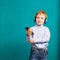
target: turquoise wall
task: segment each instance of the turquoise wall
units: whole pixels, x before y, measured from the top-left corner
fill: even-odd
[[[59,41],[58,36],[59,38],[58,29],[58,19],[59,21],[58,16],[58,0],[0,0],[0,60],[28,60],[29,55],[30,51],[30,46],[31,48],[30,43],[29,45],[26,41],[26,36],[25,27],[28,26],[32,26],[36,23],[33,22],[34,18],[36,12],[42,9],[46,11],[48,15],[48,22],[46,24],[50,29],[51,34],[51,38],[49,44],[49,51],[48,49],[49,53],[48,60],[58,60],[58,53],[59,49],[58,48],[59,44],[58,39]]]
[[[59,37],[58,46],[58,56],[59,60],[60,60],[60,0],[59,1],[58,6],[59,4],[58,9],[59,7],[58,11],[59,10],[58,18],[59,17],[58,25],[59,29],[58,27],[59,35],[58,33]]]

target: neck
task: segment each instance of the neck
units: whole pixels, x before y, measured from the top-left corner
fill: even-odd
[[[37,23],[37,26],[41,26],[43,25],[38,25]]]

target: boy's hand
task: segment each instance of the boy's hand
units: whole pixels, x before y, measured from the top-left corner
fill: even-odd
[[[32,35],[33,32],[31,31],[33,30],[27,27],[25,28],[26,30],[26,32],[28,36]],[[34,43],[34,39],[30,39],[29,42],[30,43],[32,43],[30,44]]]
[[[34,39],[30,39],[32,40],[29,40],[29,43],[34,43]]]
[[[28,28],[30,29],[26,30],[26,32],[28,36],[32,35],[32,29]]]

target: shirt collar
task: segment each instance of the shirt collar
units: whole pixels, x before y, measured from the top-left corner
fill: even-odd
[[[36,27],[39,27],[37,28],[42,27],[43,27],[43,25],[36,25]]]

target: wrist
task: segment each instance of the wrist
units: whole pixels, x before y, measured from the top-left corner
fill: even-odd
[[[31,35],[27,34],[26,34],[29,38]]]
[[[34,40],[32,39],[28,42],[33,43],[34,43]]]

